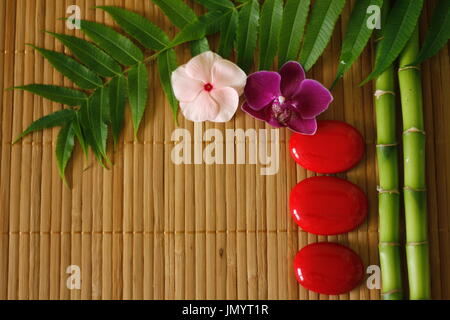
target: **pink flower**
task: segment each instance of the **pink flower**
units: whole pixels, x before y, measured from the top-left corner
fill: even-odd
[[[246,102],[243,104],[242,108],[245,112],[258,119],[265,121],[276,128],[287,127],[296,132],[307,135],[314,135],[317,130],[317,122],[316,117],[327,110],[333,99],[332,93],[320,83],[314,80],[306,79],[304,70],[298,62],[291,61],[285,64],[279,72],[260,71],[249,76],[247,82],[245,89]]]
[[[172,75],[172,84],[175,96],[180,102],[180,108],[185,118],[191,121],[198,122],[210,121],[215,122],[226,122],[232,119],[238,108],[240,95],[241,95],[246,84],[246,74],[238,66],[231,62],[210,51],[208,51],[193,58],[186,64],[176,69]]]

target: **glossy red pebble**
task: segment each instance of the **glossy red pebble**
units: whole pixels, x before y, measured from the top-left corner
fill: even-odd
[[[307,232],[319,235],[334,235],[348,232],[354,229],[364,221],[367,215],[368,207],[368,201],[364,192],[357,186],[352,183],[342,179],[326,176],[307,178],[299,183],[292,189],[290,197],[290,211],[293,218],[300,227]]]
[[[333,243],[315,243],[307,246],[300,250],[295,257],[294,264],[295,274],[298,281],[302,286],[312,291],[322,294],[333,295],[337,295],[349,292],[357,286],[363,279],[363,264],[359,256],[352,250],[344,246]]]
[[[359,132],[353,127],[346,123],[338,121],[319,121],[316,135],[304,135],[296,133],[292,134],[290,141],[290,151],[292,156],[297,163],[308,170],[325,174],[332,174],[346,171],[352,168],[362,159],[365,150],[365,146],[363,138]]]

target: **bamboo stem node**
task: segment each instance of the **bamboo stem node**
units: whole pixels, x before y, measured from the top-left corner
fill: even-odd
[[[419,242],[409,242],[405,245],[408,246],[417,246],[428,245],[428,241],[421,241]]]
[[[390,144],[377,144],[376,146],[377,148],[392,147],[397,147],[398,145],[398,143],[394,143]]]
[[[386,292],[381,293],[381,295],[388,295],[396,293],[400,293],[403,291],[400,289],[392,289],[394,290],[390,290]]]
[[[420,188],[422,189],[417,188],[413,188],[408,186],[406,186],[405,185],[404,190],[408,191],[419,192],[425,192],[428,190],[425,188]]]
[[[376,99],[380,99],[383,95],[387,95],[387,94],[395,96],[396,95],[395,92],[391,91],[381,90],[376,90],[374,94],[374,97],[375,95]]]
[[[400,191],[398,189],[394,189],[388,190],[384,189],[380,186],[378,186],[377,189],[378,193],[381,194],[400,194]]]
[[[385,242],[381,241],[379,244],[379,245],[384,246],[400,246],[402,245],[398,242]]]
[[[411,133],[419,133],[425,135],[426,135],[426,132],[423,130],[419,129],[415,127],[413,127],[408,129],[403,132],[404,135]]]
[[[399,68],[398,72],[399,70],[399,72],[414,69],[412,70],[416,70],[420,71],[422,69],[418,66],[407,66]]]

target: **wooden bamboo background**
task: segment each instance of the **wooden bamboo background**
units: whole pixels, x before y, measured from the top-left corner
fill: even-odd
[[[138,141],[134,141],[129,116],[119,150],[112,156],[115,164],[110,170],[104,170],[92,160],[84,164],[81,152],[78,148],[68,171],[71,189],[63,186],[57,171],[54,153],[57,130],[35,133],[16,145],[10,144],[32,121],[62,107],[28,93],[0,90],[1,165],[0,199],[0,299],[360,299],[379,299],[379,290],[369,290],[364,283],[348,294],[337,296],[318,295],[302,288],[296,283],[292,269],[293,257],[300,248],[315,241],[335,241],[349,246],[360,254],[366,266],[378,264],[377,205],[373,90],[370,85],[361,88],[357,85],[372,69],[372,50],[367,50],[334,92],[335,102],[323,118],[344,120],[358,128],[364,134],[367,145],[366,158],[358,167],[343,175],[366,191],[370,201],[370,212],[366,223],[350,234],[330,237],[318,237],[301,231],[290,219],[287,200],[290,190],[297,182],[314,174],[296,166],[287,151],[288,131],[280,130],[280,172],[273,176],[259,176],[260,165],[197,165],[175,166],[169,158],[173,145],[171,134],[175,128],[156,73],[155,66],[151,64],[151,88],[149,105]],[[59,18],[66,16],[66,8],[73,4],[80,5],[83,18],[111,24],[112,20],[99,10],[90,9],[95,5],[117,5],[143,14],[173,35],[177,31],[149,0],[0,0],[0,88],[32,83],[72,85],[24,44],[31,43],[50,49],[64,50],[61,44],[41,31],[46,30],[73,34]],[[427,131],[428,189],[433,299],[450,299],[450,132],[448,125],[450,118],[449,50],[447,46],[440,54],[423,66],[424,99]],[[354,1],[349,1],[328,49],[309,76],[330,85],[334,78],[343,33]],[[216,128],[223,132],[227,128],[265,128],[264,124],[238,112],[236,118],[225,125],[204,124],[204,129]],[[82,285],[80,290],[68,290],[66,269],[70,264],[81,267]],[[436,1],[427,1],[422,21],[422,31],[427,25]],[[185,63],[189,58],[189,48],[178,49],[179,61]],[[181,126],[193,132],[193,124],[180,117]]]

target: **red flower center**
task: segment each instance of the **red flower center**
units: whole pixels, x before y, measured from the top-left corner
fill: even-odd
[[[208,92],[212,91],[213,89],[213,85],[209,83],[208,83],[204,85],[204,90]]]

